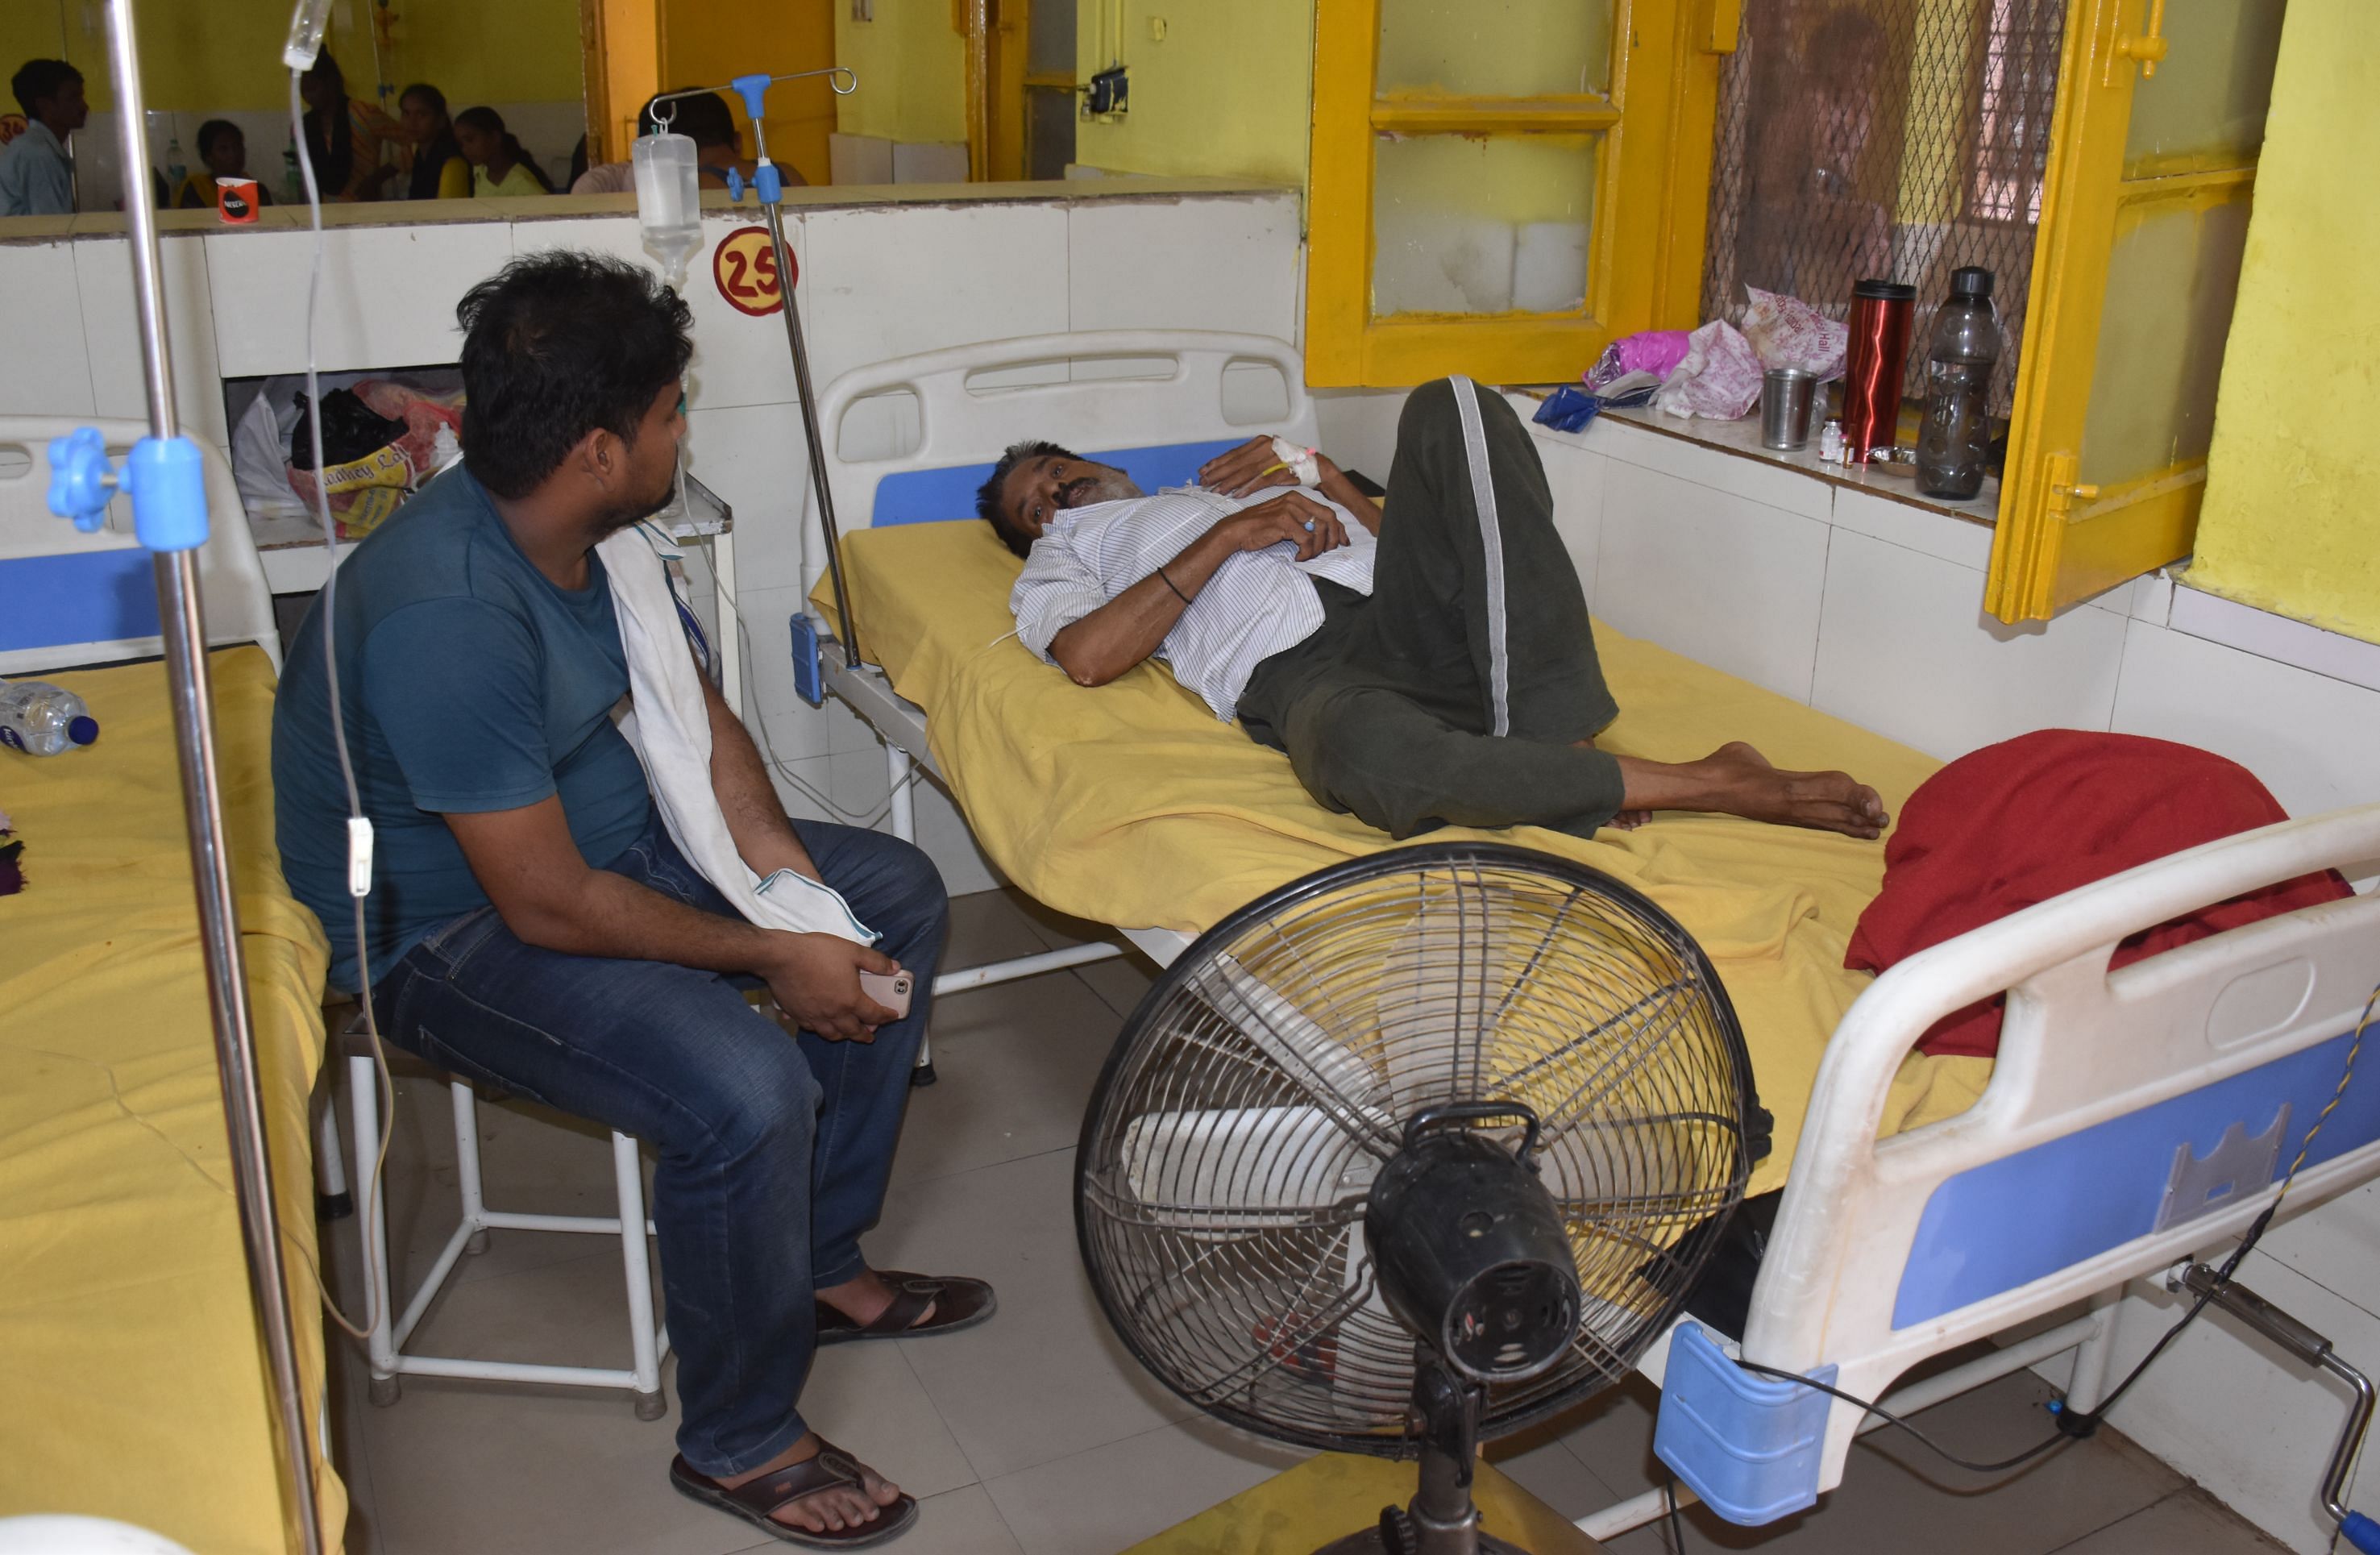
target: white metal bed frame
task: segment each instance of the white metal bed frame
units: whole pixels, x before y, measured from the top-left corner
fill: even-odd
[[[2320,869],[2380,861],[2380,804],[2231,837],[2088,887],[1912,957],[1877,979],[1844,1017],[1824,1058],[1739,1352],[1767,1366],[1832,1378],[1843,1391],[1872,1400],[1921,1361],[2082,1306],[2085,1312],[1883,1398],[1900,1415],[2068,1353],[2074,1356],[2066,1408],[2088,1413],[2104,1396],[2120,1287],[2241,1233],[2272,1200],[2310,1115],[2275,1117],[2257,1086],[2274,1063],[2342,1039],[2380,975],[2380,896],[2362,896],[2230,932],[2111,973],[2111,952],[2127,935],[2246,891]],[[1312,443],[1317,421],[1293,346],[1265,337],[1186,332],[1121,331],[1028,336],[911,356],[845,372],[824,392],[820,410],[837,511],[847,529],[869,527],[880,482],[902,471],[987,463],[1019,437],[1057,437],[1085,452],[1276,431]],[[2093,1143],[2107,1127],[2195,1099],[2220,1110],[2235,1095],[2242,1110],[2228,1127],[2154,1139],[2147,1166],[2158,1174],[2189,1163],[2228,1176],[2198,1204],[2166,1203],[2131,1233],[2046,1272],[2012,1268],[1999,1289],[1912,1318],[1895,1305],[1920,1261],[1929,1207],[1990,1184],[1988,1174]],[[1888,1139],[1876,1139],[1888,1087],[1904,1056],[1937,1018],[2004,989],[2010,991],[2000,1053],[1985,1098],[1965,1115]],[[896,695],[880,669],[853,665],[821,628],[823,682],[885,741],[896,833],[914,839],[914,766],[940,776],[920,709]],[[1731,1382],[1813,1419],[1792,1503],[1749,1521],[1781,1515],[1840,1483],[1852,1440],[1885,1422],[1808,1390],[1728,1367]],[[2303,1170],[2288,1195],[2293,1215],[2380,1173],[2380,1032],[2346,1114],[2332,1120],[2326,1148],[2350,1147]],[[898,456],[841,456],[844,419],[861,400],[899,392],[917,396],[917,444]],[[1288,383],[1287,413],[1263,427],[1234,423],[1223,412],[1223,372],[1232,362],[1268,363]],[[1121,954],[1117,945],[1095,944],[942,975],[936,991],[954,991]],[[1662,1515],[1668,1501],[1658,1489],[1579,1520],[1582,1530],[1606,1539]],[[1188,946],[1187,935],[1118,925],[1123,937],[1164,966]],[[1081,364],[1123,358],[1169,365],[1131,380],[1081,374]],[[825,570],[815,512],[803,524],[805,595]],[[1975,1257],[2021,1263],[2040,1237],[2002,1235]],[[1072,363],[1051,382],[983,386],[981,378]],[[1658,1383],[1669,1369],[1674,1328],[1639,1367]],[[2235,1153],[2257,1135],[2286,1144],[2277,1162]],[[2077,1210],[2092,1209],[2103,1172],[2070,1196]]]

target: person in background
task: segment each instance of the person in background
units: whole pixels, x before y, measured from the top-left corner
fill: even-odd
[[[639,117],[639,135],[668,131],[686,136],[696,142],[698,177],[703,188],[725,188],[727,171],[736,169],[748,180],[757,164],[743,155],[740,140],[727,99],[716,92],[662,102],[650,99]],[[591,166],[570,186],[572,194],[634,192],[633,164],[625,160]],[[786,187],[806,186],[806,179],[791,165],[778,164]]]
[[[71,214],[74,210],[72,169],[65,142],[89,117],[82,75],[73,67],[61,60],[37,58],[27,61],[12,77],[11,89],[28,121],[27,128],[0,150],[0,216]]]
[[[304,116],[307,149],[323,200],[345,203],[379,199],[381,188],[397,170],[383,160],[384,148],[399,137],[398,127],[374,104],[350,97],[339,64],[326,48],[318,56],[315,66],[301,76],[300,91],[308,109]]]
[[[414,148],[403,198],[417,200],[469,198],[473,191],[472,168],[463,156],[443,93],[434,86],[418,82],[407,87],[399,97],[401,131]]]
[[[503,119],[492,107],[479,106],[466,110],[455,118],[455,133],[463,155],[472,168],[473,197],[518,197],[553,193],[546,175],[506,128]]]
[[[212,118],[200,125],[195,138],[201,166],[188,173],[174,193],[172,203],[176,209],[214,209],[217,204],[217,178],[252,178],[247,168],[244,132],[231,121]],[[260,205],[273,204],[272,195],[260,183],[256,196]]]

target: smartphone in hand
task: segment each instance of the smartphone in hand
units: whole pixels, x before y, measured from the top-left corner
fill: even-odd
[[[877,1003],[894,1012],[895,1018],[905,1018],[909,1013],[915,979],[913,972],[903,970],[890,975],[863,972],[858,974],[862,991]]]

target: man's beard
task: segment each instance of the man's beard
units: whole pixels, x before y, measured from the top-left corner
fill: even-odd
[[[671,477],[661,488],[658,495],[640,499],[631,498],[602,515],[599,524],[598,541],[637,524],[667,508],[675,499],[677,492],[675,471],[674,467]]]
[[[1136,486],[1120,471],[1110,471],[1096,475],[1084,475],[1065,482],[1058,490],[1058,504],[1061,508],[1071,509],[1100,503],[1130,499],[1144,495]]]

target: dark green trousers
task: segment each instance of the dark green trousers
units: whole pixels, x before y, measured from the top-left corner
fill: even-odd
[[[1597,660],[1577,572],[1553,525],[1551,496],[1531,435],[1500,395],[1461,380],[1438,380],[1413,392],[1401,420],[1370,598],[1320,580],[1326,624],[1305,642],[1261,662],[1238,703],[1238,717],[1253,739],[1288,753],[1300,782],[1320,802],[1403,839],[1445,824],[1491,828],[1534,823],[1590,836],[1621,808],[1622,778],[1611,755],[1577,747],[1617,715]]]

